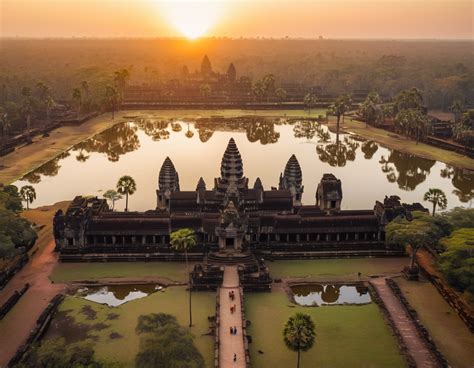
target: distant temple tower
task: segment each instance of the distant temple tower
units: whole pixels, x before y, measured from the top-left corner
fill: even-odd
[[[168,208],[170,198],[172,193],[180,190],[179,183],[179,177],[177,172],[172,162],[169,157],[166,157],[160,170],[158,183],[157,198],[157,209],[164,209]]]
[[[302,171],[298,161],[295,155],[293,154],[288,161],[285,167],[284,173],[280,174],[279,187],[280,190],[290,190],[293,197],[293,205],[300,206],[304,187],[302,184]]]
[[[207,55],[205,55],[202,61],[201,66],[201,74],[204,76],[210,76],[212,73],[212,67],[209,59]]]
[[[316,193],[316,204],[323,210],[328,211],[335,210],[339,211],[341,207],[342,197],[342,189],[341,180],[336,178],[333,174],[327,174],[326,172],[318,185]]]
[[[235,82],[236,78],[236,71],[235,67],[233,63],[231,63],[228,68],[227,73],[227,77],[230,82]]]
[[[215,179],[215,190],[232,195],[238,196],[238,190],[248,189],[248,179],[243,176],[243,165],[241,156],[239,151],[233,138],[231,138],[223,155],[221,163],[221,177]]]

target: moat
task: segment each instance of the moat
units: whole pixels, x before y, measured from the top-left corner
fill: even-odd
[[[388,194],[398,195],[406,202],[422,202],[423,194],[430,188],[440,188],[447,194],[449,209],[458,206],[469,206],[474,188],[474,172],[451,167],[443,163],[414,156],[385,148],[376,143],[344,132],[339,135],[339,144],[335,134],[325,126],[314,121],[297,119],[248,117],[242,118],[224,118],[173,120],[159,118],[158,114],[145,118],[131,118],[81,143],[27,175],[15,184],[19,186],[32,183],[38,195],[34,207],[71,199],[77,195],[96,195],[100,197],[106,190],[114,188],[119,177],[126,174],[132,176],[137,183],[137,191],[130,199],[130,209],[143,211],[152,208],[155,202],[156,176],[165,157],[169,156],[180,174],[181,188],[192,191],[201,175],[207,183],[211,183],[220,164],[221,154],[230,137],[234,137],[244,160],[246,176],[251,180],[259,177],[267,188],[278,185],[278,177],[290,155],[295,153],[303,171],[303,182],[305,189],[302,200],[303,204],[313,204],[316,187],[323,173],[331,172],[342,181],[344,193],[343,209],[365,209]],[[115,206],[122,211],[125,202],[120,200]]]

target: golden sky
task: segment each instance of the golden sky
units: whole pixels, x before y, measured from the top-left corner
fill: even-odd
[[[310,1],[292,0],[239,0],[202,1],[178,0],[169,1],[151,0],[0,0],[0,32],[2,37],[92,37],[125,36],[134,37],[201,36],[256,37],[295,37],[314,38],[321,35],[327,38],[416,38],[473,39],[474,0],[316,0]]]

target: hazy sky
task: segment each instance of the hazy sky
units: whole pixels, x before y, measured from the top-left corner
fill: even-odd
[[[473,39],[474,0],[332,0],[294,1],[240,0],[202,1],[116,0],[0,0],[0,32],[3,37],[25,36],[32,37],[136,36],[197,36],[203,34],[207,36],[252,37],[298,37],[313,38],[321,35],[328,38],[418,38]]]

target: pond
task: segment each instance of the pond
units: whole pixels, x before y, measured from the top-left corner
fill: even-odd
[[[99,286],[87,287],[77,290],[75,295],[87,300],[114,307],[118,306],[130,301],[143,298],[155,292],[163,289],[163,287],[155,284],[129,284],[127,285],[119,285]]]
[[[183,120],[178,117],[162,119],[155,115],[144,117],[131,118],[81,143],[27,175],[14,184],[20,186],[29,184],[34,186],[37,194],[34,206],[48,205],[63,200],[70,200],[77,195],[96,195],[101,197],[106,190],[115,188],[118,178],[124,175],[131,175],[137,183],[137,191],[130,198],[130,210],[142,211],[155,208],[158,174],[165,157],[170,157],[179,174],[181,190],[194,190],[200,177],[204,178],[208,189],[212,187],[214,178],[220,175],[220,162],[228,141],[233,136],[243,158],[244,173],[252,187],[256,178],[260,176],[265,190],[278,185],[279,176],[290,156],[295,153],[302,169],[304,189],[303,204],[314,204],[316,188],[324,173],[332,173],[342,180],[343,196],[342,209],[372,209],[376,200],[382,200],[387,195],[399,195],[404,203],[422,202],[424,193],[430,188],[440,188],[447,194],[448,208],[462,205],[469,206],[474,192],[474,172],[449,166],[441,162],[426,159],[385,148],[372,141],[367,141],[351,134],[340,134],[338,139],[326,126],[310,120],[250,116],[237,118],[197,118]],[[117,203],[116,209],[123,209],[126,201],[122,200]],[[429,203],[423,204],[430,208]]]
[[[306,284],[304,285],[294,285],[290,287],[295,301],[298,305],[307,306],[336,305],[343,304],[366,304],[371,303],[371,298],[367,287],[363,286],[349,285],[317,284]]]

